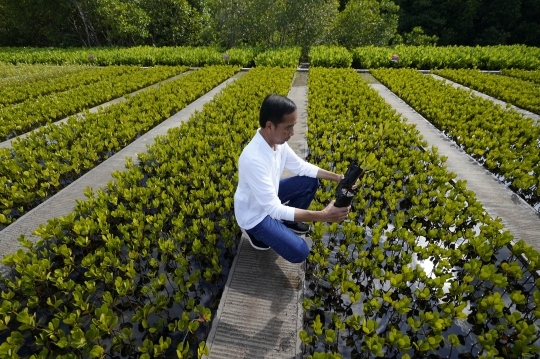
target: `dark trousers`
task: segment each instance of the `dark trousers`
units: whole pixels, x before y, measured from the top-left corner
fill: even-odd
[[[303,239],[289,229],[279,220],[266,216],[260,223],[246,231],[254,236],[257,240],[261,241],[271,247],[277,253],[285,259],[293,263],[301,263],[306,259],[309,253],[309,248]],[[319,179],[303,176],[296,176],[280,180],[278,195],[282,203],[295,208],[307,209],[311,203],[314,197],[319,184]]]

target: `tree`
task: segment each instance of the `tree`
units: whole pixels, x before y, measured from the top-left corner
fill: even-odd
[[[96,46],[102,46],[96,29],[97,23],[97,2],[94,0],[70,0],[76,14],[72,20],[72,24],[73,28],[78,35],[82,44],[87,47]]]
[[[283,0],[278,2],[263,0],[210,0],[210,12],[213,20],[212,27],[217,42],[223,46],[228,47],[238,46],[244,44],[255,46],[264,46],[268,47],[290,45],[301,45],[305,47],[319,43],[327,37],[328,31],[337,13],[338,5],[337,0]]]
[[[70,24],[69,20],[73,15],[73,10],[66,2],[59,0],[0,0],[0,46],[66,46],[71,45],[77,42],[77,36],[70,29]]]
[[[209,0],[209,9],[211,21],[210,27],[211,41],[216,42],[228,48],[242,44],[245,40],[245,35],[246,27],[245,20],[247,17],[247,9],[246,2],[242,0]]]
[[[203,19],[198,9],[194,7],[186,0],[142,0],[141,6],[149,17],[148,29],[152,45],[172,45],[176,46],[185,45],[199,45],[203,26]]]
[[[437,34],[440,38],[440,34],[446,26],[447,20],[443,14],[443,9],[444,1],[420,0],[395,0],[395,2],[399,7],[399,19],[398,32],[403,35],[412,31],[414,27],[421,27],[426,34]]]
[[[283,37],[280,45],[300,45],[306,48],[310,46],[324,43],[331,39],[331,33],[334,22],[338,15],[339,2],[335,0],[306,0],[302,1],[286,0],[284,11],[279,17],[278,28]]]
[[[478,35],[475,42],[481,45],[486,45],[507,44],[512,32],[516,28],[520,21],[521,17],[521,0],[491,0],[489,1],[483,1],[483,6],[478,9],[477,16],[475,20],[475,27]]]
[[[430,36],[425,34],[421,27],[414,27],[410,33],[404,33],[404,44],[408,45],[419,46],[434,46],[437,44],[438,38],[436,35]]]
[[[514,30],[511,34],[509,40],[510,43],[521,44],[540,47],[540,1],[536,0],[522,0],[521,15],[521,19]]]
[[[429,35],[439,36],[439,45],[479,45],[512,44],[518,43],[533,46],[540,46],[540,1],[534,0],[395,0],[400,7],[399,14],[400,18],[398,32],[403,35],[411,31],[415,27],[420,26]]]
[[[127,46],[144,44],[161,45],[199,45],[203,26],[201,13],[190,4],[203,8],[204,0],[46,0],[0,0],[0,46],[92,46],[113,45]]]
[[[382,46],[387,45],[397,32],[398,18],[397,14],[399,7],[395,5],[392,1],[386,0],[379,1],[375,0],[350,0],[340,14],[333,30],[335,38],[339,44],[348,47],[354,47],[370,45]]]
[[[143,44],[150,35],[148,28],[150,22],[150,18],[144,9],[141,8],[139,1],[109,0],[97,0],[97,13],[101,20],[101,25],[105,28],[104,32],[109,45],[138,45]]]

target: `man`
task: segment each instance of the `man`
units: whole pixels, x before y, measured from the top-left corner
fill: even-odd
[[[315,195],[320,179],[334,180],[339,183],[345,176],[324,170],[299,158],[286,142],[294,135],[294,126],[297,119],[296,104],[286,97],[272,94],[265,98],[260,108],[259,129],[248,145],[244,148],[238,162],[239,174],[239,181],[234,200],[234,204],[236,220],[253,247],[259,250],[273,249],[284,258],[293,263],[301,263],[308,257],[309,249],[304,240],[296,234],[308,233],[309,227],[304,222],[318,221],[323,222],[341,222],[347,217],[350,207],[344,208],[333,207],[334,200],[323,211],[311,211],[307,209]],[[298,176],[280,180],[284,167]]]

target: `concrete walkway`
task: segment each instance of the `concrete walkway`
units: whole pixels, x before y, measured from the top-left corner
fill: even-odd
[[[495,103],[501,105],[504,109],[508,105],[507,102],[500,100],[480,92],[470,88],[447,79],[440,76],[433,74],[429,74],[433,77],[440,80],[444,80],[447,84],[451,84],[454,88],[459,89],[459,88],[472,91],[476,96],[489,100]],[[522,109],[513,105],[510,105],[512,109],[513,109],[522,114],[526,117],[531,118],[534,120],[536,126],[540,120],[540,116],[534,113],[524,109]]]
[[[247,239],[243,238],[229,276],[207,341],[210,351],[209,359],[250,358],[274,358],[279,359],[301,357],[301,344],[298,334],[302,327],[302,306],[304,282],[304,267],[300,264],[293,264],[286,261],[272,250],[260,251],[253,249]],[[288,97],[296,103],[298,116],[294,135],[288,143],[302,159],[307,156],[307,145],[304,134],[307,129],[307,73],[297,71]],[[292,175],[287,171],[283,177]]]
[[[74,210],[77,199],[85,200],[84,191],[88,186],[96,189],[105,186],[112,178],[111,173],[125,170],[126,157],[133,158],[134,164],[138,162],[137,153],[146,153],[147,145],[151,145],[156,137],[160,135],[166,135],[168,129],[179,126],[183,122],[187,121],[196,110],[202,110],[203,105],[210,101],[228,84],[245,74],[245,72],[239,72],[234,76],[213,89],[168,119],[164,121],[117,153],[53,196],[23,216],[0,232],[0,259],[8,253],[12,253],[23,248],[16,239],[23,235],[35,242],[39,237],[32,235],[33,231],[38,228],[40,224],[46,224],[49,219],[67,215]],[[0,264],[0,274],[6,275],[8,268]]]
[[[157,87],[168,82],[175,80],[180,77],[184,76],[191,71],[187,71],[167,79],[128,94],[91,108],[88,111],[91,113],[97,113],[100,108],[104,108],[114,104],[126,101],[128,99],[124,96],[133,96],[137,94],[150,88]],[[68,118],[76,116],[82,118],[84,112],[79,112],[79,113],[72,115],[60,120],[50,124],[47,124],[41,127],[0,143],[0,148],[11,148],[12,146],[11,142],[17,139],[21,139],[26,137],[31,133],[39,131],[42,127],[46,127],[52,125],[58,125],[62,123],[67,122]]]
[[[383,85],[379,83],[370,84],[398,113],[403,115],[409,123],[414,124],[429,146],[437,147],[439,155],[449,157],[445,163],[448,170],[456,174],[458,179],[467,181],[467,188],[475,192],[478,200],[482,203],[484,208],[492,218],[500,217],[505,226],[517,240],[522,239],[540,252],[540,215],[533,208],[501,182],[490,172],[473,159],[428,121]]]

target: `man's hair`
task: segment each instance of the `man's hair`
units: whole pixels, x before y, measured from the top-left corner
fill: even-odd
[[[283,121],[283,116],[290,114],[296,111],[296,106],[294,102],[287,97],[275,94],[269,94],[263,101],[261,106],[260,111],[259,123],[261,128],[264,128],[267,122],[270,121],[276,126]]]

